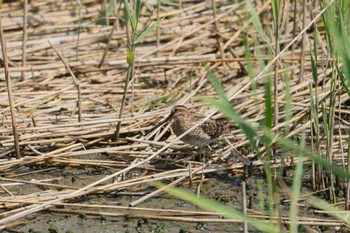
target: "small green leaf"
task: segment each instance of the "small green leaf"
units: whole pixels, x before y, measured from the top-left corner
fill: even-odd
[[[161,23],[161,20],[157,20],[157,21],[153,23],[149,26],[138,36],[137,37],[135,41],[134,40],[134,44],[138,44],[139,43],[150,33]]]
[[[134,52],[128,48],[127,52],[127,56],[126,59],[128,64],[131,65],[133,64],[134,60]]]

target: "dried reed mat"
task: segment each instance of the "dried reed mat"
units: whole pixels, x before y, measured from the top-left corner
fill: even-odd
[[[172,186],[192,187],[205,185],[205,174],[223,173],[229,176],[244,173],[248,163],[251,170],[260,173],[263,161],[247,162],[247,158],[254,157],[244,134],[233,126],[227,140],[212,147],[211,156],[205,163],[194,160],[198,151],[182,143],[169,133],[169,124],[149,133],[153,126],[168,115],[172,106],[179,104],[185,104],[197,113],[217,119],[224,116],[196,99],[196,95],[217,96],[209,83],[202,62],[207,61],[222,84],[236,111],[253,124],[264,121],[265,102],[264,79],[276,75],[278,82],[275,90],[278,116],[273,131],[296,138],[305,131],[307,141],[311,142],[315,137],[311,132],[312,121],[310,104],[316,94],[323,103],[323,111],[328,111],[330,100],[334,97],[335,115],[333,140],[331,144],[322,138],[318,153],[325,154],[331,150],[334,162],[344,165],[348,146],[349,109],[346,104],[348,97],[344,90],[337,91],[336,98],[330,77],[334,71],[329,64],[335,60],[326,53],[324,31],[318,31],[319,49],[318,66],[323,68],[323,72],[318,74],[318,83],[313,83],[308,45],[302,50],[299,43],[304,31],[309,38],[315,35],[307,31],[322,15],[319,7],[306,12],[312,14],[304,29],[298,24],[294,35],[292,13],[286,11],[285,27],[279,38],[279,43],[283,50],[272,58],[265,52],[255,53],[253,39],[259,37],[249,17],[242,19],[247,12],[243,4],[234,4],[230,1],[217,1],[214,14],[210,1],[185,1],[179,6],[162,6],[158,15],[162,20],[158,31],[153,31],[136,47],[135,64],[135,74],[127,92],[127,102],[121,120],[118,113],[127,71],[126,56],[127,52],[123,5],[118,12],[111,14],[107,25],[102,15],[103,1],[92,0],[84,1],[79,13],[78,1],[29,1],[24,10],[21,2],[3,3],[1,21],[7,44],[7,55],[14,102],[10,106],[4,70],[0,70],[0,172],[0,229],[24,223],[20,219],[46,209],[52,213],[66,213],[77,214],[83,211],[88,215],[102,215],[114,217],[143,218],[171,221],[190,222],[218,222],[243,223],[239,220],[218,219],[215,213],[187,210],[164,210],[160,208],[128,207],[139,205],[161,195],[163,190],[156,190],[152,184],[156,181],[166,181]],[[253,82],[246,72],[247,64],[240,36],[244,33],[249,36],[248,45],[253,53],[252,64],[258,68],[258,62],[265,61],[265,68],[255,77],[256,91],[251,88]],[[140,30],[157,19],[156,6],[148,1],[143,1],[139,26]],[[329,219],[304,217],[299,219],[300,225],[341,226],[341,222]],[[120,206],[114,205],[108,197],[118,195],[141,196]],[[21,158],[14,159],[15,145],[11,117],[16,114],[15,122]],[[286,103],[286,79],[290,88],[290,119],[283,110]],[[286,166],[298,160],[287,157],[285,162],[277,157],[272,166]],[[271,10],[270,0],[261,5],[258,0],[258,14]],[[268,221],[270,217],[249,208],[247,214]],[[112,138],[117,122],[121,122],[120,139],[115,143]],[[276,43],[272,40],[270,45],[262,41],[258,46],[261,51],[267,51]],[[95,203],[94,194],[104,195],[110,203]],[[303,73],[299,73],[299,61],[302,54],[304,58]],[[91,198],[83,203],[67,203],[84,197]],[[288,217],[272,219],[288,224]],[[266,22],[271,23],[269,16],[264,15]],[[299,75],[303,75],[303,82],[299,82]],[[115,210],[124,210],[128,213],[120,213]],[[318,117],[323,117],[319,107]],[[273,72],[271,68],[275,66],[279,68]],[[54,207],[65,206],[63,210]],[[75,207],[82,208],[76,212]]]

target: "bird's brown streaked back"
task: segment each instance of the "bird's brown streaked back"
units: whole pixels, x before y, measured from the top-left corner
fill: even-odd
[[[186,135],[181,138],[182,141],[186,143],[201,147],[202,146],[209,144],[214,141],[219,137],[223,135],[228,133],[228,124],[223,124],[220,122],[213,119],[208,119],[203,123],[195,128]],[[204,119],[206,117],[190,112],[188,108],[182,105],[176,105],[172,110],[169,116],[173,120],[172,127],[174,133],[178,136],[182,134]]]

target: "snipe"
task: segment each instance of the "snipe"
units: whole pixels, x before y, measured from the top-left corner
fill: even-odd
[[[217,140],[221,136],[225,135],[229,132],[228,127],[228,123],[224,124],[220,122],[213,119],[208,119],[203,123],[195,128],[187,134],[180,139],[186,143],[200,147],[207,145]],[[173,108],[170,114],[167,119],[173,119],[172,129],[176,136],[178,136],[182,134],[204,119],[204,116],[195,114],[190,112],[188,108],[182,105],[178,105]]]

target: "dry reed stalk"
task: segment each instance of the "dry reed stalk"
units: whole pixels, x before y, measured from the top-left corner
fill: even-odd
[[[304,79],[304,62],[305,64],[304,58],[305,54],[306,38],[306,33],[304,33],[302,34],[301,47],[300,64],[299,82],[302,83]],[[306,22],[307,7],[306,6],[306,0],[303,0],[302,3],[302,7],[303,11],[302,16],[302,27],[305,28]]]
[[[73,80],[75,87],[76,85],[78,95],[77,99],[78,99],[77,103],[78,109],[78,121],[81,122],[82,120],[82,107],[81,92],[81,88],[80,84],[72,71],[63,58],[60,54],[54,47],[51,43],[52,42],[48,41],[50,45],[62,62],[65,66],[66,68],[69,72]],[[77,56],[78,58],[78,53]],[[77,50],[78,52],[78,49]]]
[[[113,34],[118,24],[118,20],[116,20],[113,25],[112,28],[112,29],[108,38],[108,40],[105,47],[101,60],[98,66],[100,69],[104,63],[110,46],[112,39]]]
[[[241,184],[242,190],[242,212],[245,214],[247,214],[247,203],[246,186],[246,182],[243,181]],[[248,233],[248,225],[246,221],[243,221],[243,231],[244,233]]]
[[[94,208],[91,214],[97,214],[104,204],[96,205],[55,202],[56,197],[69,201],[78,196],[109,195],[126,190],[125,195],[146,196],[139,201],[158,195],[160,190],[146,195],[143,189],[149,187],[151,182],[170,179],[186,181],[179,184],[187,185],[187,177],[197,183],[201,174],[224,172],[242,173],[244,162],[231,162],[233,148],[246,159],[255,157],[250,150],[245,150],[249,142],[240,130],[232,130],[232,136],[228,137],[229,143],[213,149],[214,162],[201,170],[202,164],[187,158],[195,152],[180,150],[185,144],[173,142],[172,137],[168,138],[169,126],[147,133],[158,120],[167,115],[173,104],[189,104],[203,114],[206,108],[193,97],[202,94],[215,97],[215,93],[208,83],[203,67],[199,67],[203,60],[208,61],[222,83],[237,112],[249,118],[249,124],[263,121],[264,97],[261,85],[264,78],[272,73],[264,71],[255,80],[259,86],[255,94],[251,89],[249,76],[238,72],[245,69],[246,59],[238,37],[241,32],[248,32],[249,42],[258,35],[246,19],[241,25],[239,16],[247,13],[241,5],[226,1],[215,1],[217,19],[209,2],[183,2],[181,8],[169,7],[169,12],[159,12],[159,17],[164,19],[158,29],[160,33],[151,32],[138,47],[135,63],[137,83],[126,93],[133,96],[133,115],[125,113],[121,119],[116,112],[120,102],[127,65],[125,60],[127,39],[124,32],[117,25],[112,34],[110,26],[84,24],[78,39],[75,33],[79,26],[73,23],[79,20],[76,2],[63,2],[61,8],[52,0],[45,4],[35,1],[28,3],[28,31],[32,32],[27,42],[27,66],[17,66],[16,61],[21,62],[23,51],[23,9],[20,3],[3,3],[3,17],[4,30],[11,40],[7,41],[8,56],[13,62],[9,70],[14,81],[16,107],[21,109],[16,120],[17,130],[21,135],[23,159],[8,160],[7,156],[15,150],[5,82],[0,82],[1,127],[0,132],[0,171],[5,173],[7,179],[16,178],[1,185],[1,193],[6,197],[0,197],[1,208],[0,217],[7,216],[7,221],[17,219],[19,213],[25,211],[22,216],[48,208],[52,205],[62,205],[73,208]],[[298,65],[302,52],[298,43],[311,25],[316,25],[320,54],[317,65],[324,68],[313,88],[321,103],[329,100],[332,92],[330,78],[333,71],[329,66],[335,60],[327,55],[324,31],[315,24],[322,14],[320,7],[314,7],[310,13],[311,24],[299,30],[299,35],[291,36],[291,26],[286,22],[285,34],[279,36],[280,47],[286,49],[276,55],[277,59],[268,64],[294,62],[287,68],[278,67],[277,75],[295,72],[298,76]],[[43,182],[49,184],[55,178],[25,183],[30,176],[56,174],[62,164],[67,170],[100,169],[113,174],[105,179],[79,187],[79,191],[65,190],[58,192],[51,190],[44,192],[29,191],[26,195],[18,195],[15,189]],[[291,127],[288,137],[297,136],[305,129],[307,141],[315,138],[310,134],[309,83],[298,83],[297,78],[290,77],[291,106],[290,124],[281,122],[272,129],[276,132],[283,132],[287,126]],[[333,141],[328,148],[333,152],[333,162],[340,165],[347,161],[343,157],[349,146],[344,143],[339,150],[337,143],[348,139],[347,131],[349,112],[345,106],[347,94],[342,92],[336,103]],[[78,74],[84,108],[84,122],[77,122],[76,105],[77,90],[70,84],[72,79],[63,66],[54,59],[55,55],[47,40],[63,51],[66,62]],[[113,211],[107,209],[128,211],[133,217],[168,218],[166,211],[148,210],[151,214],[136,213],[139,209],[122,206],[118,209],[107,204],[104,213],[114,215]],[[84,23],[97,20],[101,4],[96,0],[84,1]],[[283,120],[285,95],[282,91],[275,95],[279,118]],[[309,52],[304,50],[304,80],[312,79]],[[122,122],[120,131],[123,136],[117,144],[109,141],[117,122]],[[300,223],[309,224],[313,221],[322,225],[338,225],[338,221],[300,218]],[[105,38],[109,38],[109,52],[101,69],[97,67],[104,52]],[[217,38],[223,43],[223,58],[216,59]],[[260,55],[252,58],[254,65],[258,65],[258,61],[270,61],[270,56]],[[256,9],[259,15],[270,8],[270,1]],[[251,166],[255,173],[262,167],[262,161],[254,161]],[[20,81],[22,72],[32,72],[32,78]],[[178,216],[201,216],[206,214],[181,212]],[[143,12],[153,20],[158,17],[143,7]],[[319,147],[322,155],[326,150],[326,141],[322,140]],[[214,111],[208,111],[216,120],[224,117]],[[140,28],[148,23],[147,17],[140,17]],[[276,160],[272,167],[279,168],[284,161]],[[288,222],[289,218],[275,218],[274,221]],[[285,161],[287,167],[298,160]],[[199,221],[195,218],[182,218],[186,221]],[[301,201],[313,193],[299,196]],[[256,46],[265,51],[267,44]],[[0,80],[5,80],[4,72],[0,72]],[[132,107],[125,105],[125,112],[131,111]],[[269,219],[265,215],[253,216],[258,218]],[[276,88],[284,90],[280,81]],[[327,187],[317,192],[330,191]],[[75,60],[78,51],[80,61]],[[118,181],[108,182],[116,177]],[[225,67],[223,63],[229,64],[230,68]],[[135,173],[138,178],[130,178]],[[331,109],[326,105],[325,112]],[[34,6],[40,14],[33,11]],[[169,146],[165,141],[174,143]],[[182,221],[181,217],[173,221]],[[323,117],[320,110],[318,117]],[[176,212],[168,211],[175,216]],[[125,180],[119,180],[122,175]],[[156,150],[160,146],[162,151]]]
[[[132,38],[135,38],[135,33],[137,32],[132,32],[130,31],[128,14],[127,13],[126,8],[130,6],[125,5],[126,2],[124,2],[124,14],[125,26],[127,42],[126,46],[128,51],[125,58],[128,59],[128,57],[130,57],[128,63],[127,73],[125,79],[124,85],[124,89],[121,102],[120,105],[119,114],[119,118],[122,118],[124,109],[126,104],[127,90],[128,92],[129,83],[133,78],[134,77],[135,57],[135,45],[133,40],[132,42]],[[118,141],[120,134],[121,125],[121,121],[117,122],[117,126],[113,137],[114,141]]]
[[[10,74],[8,68],[8,59],[6,49],[6,40],[5,36],[3,32],[2,21],[2,16],[0,12],[0,38],[1,42],[2,54],[4,65],[4,69],[6,81],[8,97],[9,104],[10,108],[12,125],[12,131],[14,140],[14,144],[15,148],[16,158],[19,159],[21,158],[21,154],[19,144],[19,136],[17,130],[16,120],[16,116],[14,106],[15,105],[12,90],[12,84]]]
[[[26,66],[26,56],[27,40],[27,36],[28,18],[27,14],[28,12],[28,0],[24,0],[24,4],[23,11],[24,11],[23,16],[23,32],[22,49],[22,65],[23,67]],[[24,79],[25,74],[26,73],[22,72],[21,81],[25,80]]]
[[[29,184],[41,186],[46,187],[44,186],[51,187],[66,189],[76,189],[78,188],[74,187],[63,185],[54,184],[46,183],[38,181],[29,181],[14,179],[0,178],[0,180],[4,181],[13,182],[21,183],[25,184]]]

